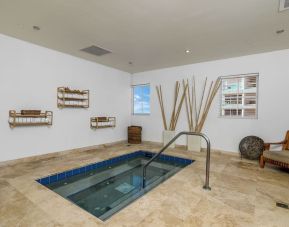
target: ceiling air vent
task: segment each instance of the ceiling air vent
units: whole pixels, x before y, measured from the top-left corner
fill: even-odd
[[[82,49],[80,50],[90,54],[98,56],[101,56],[112,52],[109,51],[104,49],[97,46],[92,45],[92,46]]]
[[[280,0],[280,2],[279,11],[283,11],[289,9],[289,0]]]

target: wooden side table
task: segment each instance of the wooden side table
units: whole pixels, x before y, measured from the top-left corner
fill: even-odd
[[[140,144],[142,141],[142,127],[138,126],[129,126],[128,129],[128,143],[133,144]]]

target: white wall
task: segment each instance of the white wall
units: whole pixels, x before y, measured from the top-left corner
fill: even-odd
[[[130,123],[130,74],[111,68],[90,62],[12,38],[0,34],[0,142],[0,161],[9,160],[24,157],[69,149],[117,141],[126,139],[127,135],[127,127]],[[8,110],[19,110],[24,109],[34,109],[49,110],[53,111],[54,117],[54,122],[52,127],[18,127],[11,129],[8,124]],[[58,109],[56,103],[56,89],[60,86],[67,86],[77,89],[90,89],[90,109]],[[95,131],[90,129],[89,120],[91,116],[98,116],[115,116],[117,120],[117,125],[115,129],[100,129]]]
[[[238,151],[238,142],[246,135],[257,135],[267,141],[281,140],[285,132],[289,127],[288,108],[289,61],[289,50],[279,51],[268,53],[215,61],[157,70],[134,74],[132,80],[132,84],[145,83],[151,83],[152,92],[151,103],[151,116],[131,116],[131,93],[130,89],[131,75],[121,71],[77,58],[2,35],[0,35],[0,136],[1,146],[0,161],[2,161],[74,148],[113,142],[126,139],[127,127],[130,123],[143,126],[143,140],[160,142],[162,138],[162,121],[154,85],[161,84],[163,87],[166,108],[168,112],[172,104],[174,81],[190,77],[194,74],[199,82],[206,76],[211,80],[221,76],[256,72],[260,73],[259,84],[259,116],[258,120],[238,119],[224,119],[218,117],[219,104],[217,96],[215,100],[203,131],[211,138],[213,148],[229,151]],[[11,130],[8,124],[8,110],[14,110],[33,109],[51,110],[54,114],[54,124],[50,127],[18,127]],[[90,89],[90,109],[58,109],[56,105],[56,89],[60,86],[67,86],[78,89]],[[117,128],[111,129],[91,130],[89,126],[89,117],[98,115],[104,115],[117,116]],[[184,108],[176,131],[187,130],[187,123]],[[178,144],[185,144],[185,138],[178,140]]]
[[[250,135],[256,135],[267,141],[278,141],[283,139],[285,131],[289,128],[289,119],[288,115],[289,109],[288,100],[289,96],[288,92],[289,78],[289,50],[273,52],[221,60],[163,69],[134,74],[132,83],[137,84],[150,83],[152,91],[151,100],[151,116],[132,116],[132,124],[143,126],[143,140],[162,142],[162,131],[163,129],[161,115],[155,89],[155,86],[161,84],[164,91],[165,107],[170,112],[173,98],[173,87],[176,80],[180,80],[184,78],[189,78],[193,75],[197,76],[198,81],[203,81],[205,75],[210,80],[215,80],[218,76],[222,76],[240,74],[259,72],[259,104],[258,119],[225,119],[219,117],[219,93],[215,99],[204,128],[203,132],[207,134],[211,140],[213,148],[220,149],[226,151],[238,151],[238,144],[243,137]],[[178,124],[177,131],[187,130],[187,124],[184,107]],[[185,139],[179,139],[178,144],[185,144]]]

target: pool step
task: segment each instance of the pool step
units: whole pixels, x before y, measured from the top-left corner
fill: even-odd
[[[117,175],[124,173],[141,165],[141,164],[142,163],[138,162],[132,164],[132,163],[106,170],[96,174],[90,173],[94,175],[89,176],[89,175],[84,178],[72,183],[68,183],[62,186],[58,187],[52,190],[55,192],[62,195],[62,196],[67,197],[78,192],[90,187],[96,184],[98,184],[111,178],[116,176]]]
[[[123,197],[114,203],[109,206],[107,212],[100,216],[98,217],[102,220],[105,220],[115,213],[120,210],[124,207],[128,205],[132,202],[138,198],[142,196],[153,188],[155,187],[179,171],[182,168],[175,168],[163,176],[159,177],[155,176],[156,177],[151,178],[147,181],[147,185],[144,189],[141,187],[134,190],[129,193],[124,197]]]
[[[146,161],[136,160],[135,161],[131,161],[131,162],[121,166],[117,166],[110,169],[107,169],[103,171],[96,174],[92,172],[90,177],[90,175],[89,175],[84,178],[72,183],[68,183],[64,185],[60,186],[56,188],[50,188],[54,191],[59,194],[65,197],[69,197],[69,196],[92,186],[96,184],[98,184],[109,179],[122,174],[133,169],[138,167],[146,163]],[[169,171],[171,170],[172,166],[166,164],[154,163],[153,163],[152,167],[162,168],[163,169]]]

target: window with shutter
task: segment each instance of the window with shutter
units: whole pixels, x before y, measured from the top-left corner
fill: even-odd
[[[259,74],[256,73],[252,74],[241,75],[222,77],[221,90],[220,115],[223,117],[240,118],[257,118],[258,88],[258,80]]]

